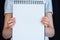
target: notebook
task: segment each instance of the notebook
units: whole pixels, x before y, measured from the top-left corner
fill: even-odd
[[[41,20],[45,13],[45,5],[46,4],[42,3],[42,1],[14,1],[13,8],[13,17],[17,18],[16,19],[16,23],[13,28],[13,32],[12,36],[13,34],[12,39],[15,40],[44,40],[44,26],[41,22]]]

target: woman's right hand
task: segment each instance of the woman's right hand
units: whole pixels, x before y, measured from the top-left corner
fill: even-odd
[[[11,18],[8,22],[8,24],[9,28],[13,28],[13,27],[15,24],[16,23],[16,19],[15,18]]]

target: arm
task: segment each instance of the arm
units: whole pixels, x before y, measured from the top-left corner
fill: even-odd
[[[46,0],[46,13],[45,17],[46,17],[44,21],[46,22],[45,25],[46,23],[45,28],[45,32],[46,36],[51,37],[53,37],[55,33],[53,22],[52,14],[53,14],[52,2],[52,0]],[[47,26],[46,27],[46,25],[47,25]]]
[[[42,22],[45,27],[45,35],[49,37],[53,37],[55,33],[54,28],[52,16],[52,13],[51,12],[47,12],[49,13],[45,13],[47,14],[43,17],[41,22]]]
[[[12,10],[13,10],[13,1],[12,0],[5,0],[5,7],[4,8],[5,8],[5,14],[4,15],[5,15],[4,28],[3,28],[3,32],[2,33],[3,38],[7,39],[10,38],[12,36],[12,26],[14,24],[10,25],[11,23],[13,23],[12,19],[11,19],[13,16],[12,16]],[[10,22],[9,21],[10,21]],[[9,22],[9,23],[8,23]],[[10,25],[10,26],[9,25]]]
[[[43,17],[41,22],[42,22],[45,27],[45,35],[49,37],[53,37],[55,33],[54,28],[52,16],[52,13],[51,12],[47,12],[49,13],[45,13],[47,14]]]
[[[7,39],[11,37],[12,35],[12,29],[13,28],[9,27],[8,22],[8,20],[9,22],[12,17],[12,14],[11,13],[7,13],[6,15],[5,13],[5,19],[3,31],[2,33],[4,38]]]
[[[45,27],[45,30],[46,36],[51,37],[53,37],[55,33],[54,28],[52,16],[52,13],[46,13],[46,17],[48,18],[48,21],[49,19],[47,27]]]
[[[52,2],[52,0],[47,0],[47,4],[46,11],[46,17],[47,17],[49,21],[48,22],[48,26],[44,29],[46,29],[45,34],[46,32],[46,36],[51,37],[53,37],[55,33],[55,29],[54,28],[52,15],[53,13]]]

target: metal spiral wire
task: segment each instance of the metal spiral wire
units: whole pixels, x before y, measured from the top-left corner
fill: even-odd
[[[14,4],[43,4],[43,1],[39,1],[27,0],[14,0]]]

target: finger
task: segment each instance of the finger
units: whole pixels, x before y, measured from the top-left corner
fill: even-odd
[[[45,26],[43,27],[47,27],[48,25],[48,23],[41,23]]]
[[[10,20],[9,22],[8,20],[8,24],[13,23],[15,21],[11,19]]]
[[[45,17],[44,15],[43,19],[45,18],[49,18],[47,17]]]
[[[48,26],[48,22],[44,21],[42,21],[43,24],[47,24]]]
[[[16,19],[14,18],[12,18],[12,22],[16,23]]]
[[[48,22],[44,22],[43,20],[42,25],[43,23],[44,27],[48,27],[49,23]]]
[[[45,19],[44,19],[40,21],[44,21],[49,22],[49,20]]]
[[[10,20],[8,23],[9,24],[13,23],[14,22]]]
[[[12,20],[16,18],[11,18],[11,20]]]
[[[11,18],[9,22],[8,20],[8,24],[15,23],[15,21],[16,23],[15,18]]]
[[[43,17],[42,19],[49,19],[47,17]]]
[[[47,17],[43,17],[42,20],[44,20],[48,21],[49,19]]]
[[[47,19],[42,19],[41,22],[49,22],[49,20]]]
[[[14,23],[12,23],[8,25],[10,26],[8,27],[13,28]]]
[[[12,22],[7,25],[11,26],[9,25],[14,25],[15,23],[16,22]]]
[[[49,20],[47,19],[42,19],[41,22],[49,22]]]

